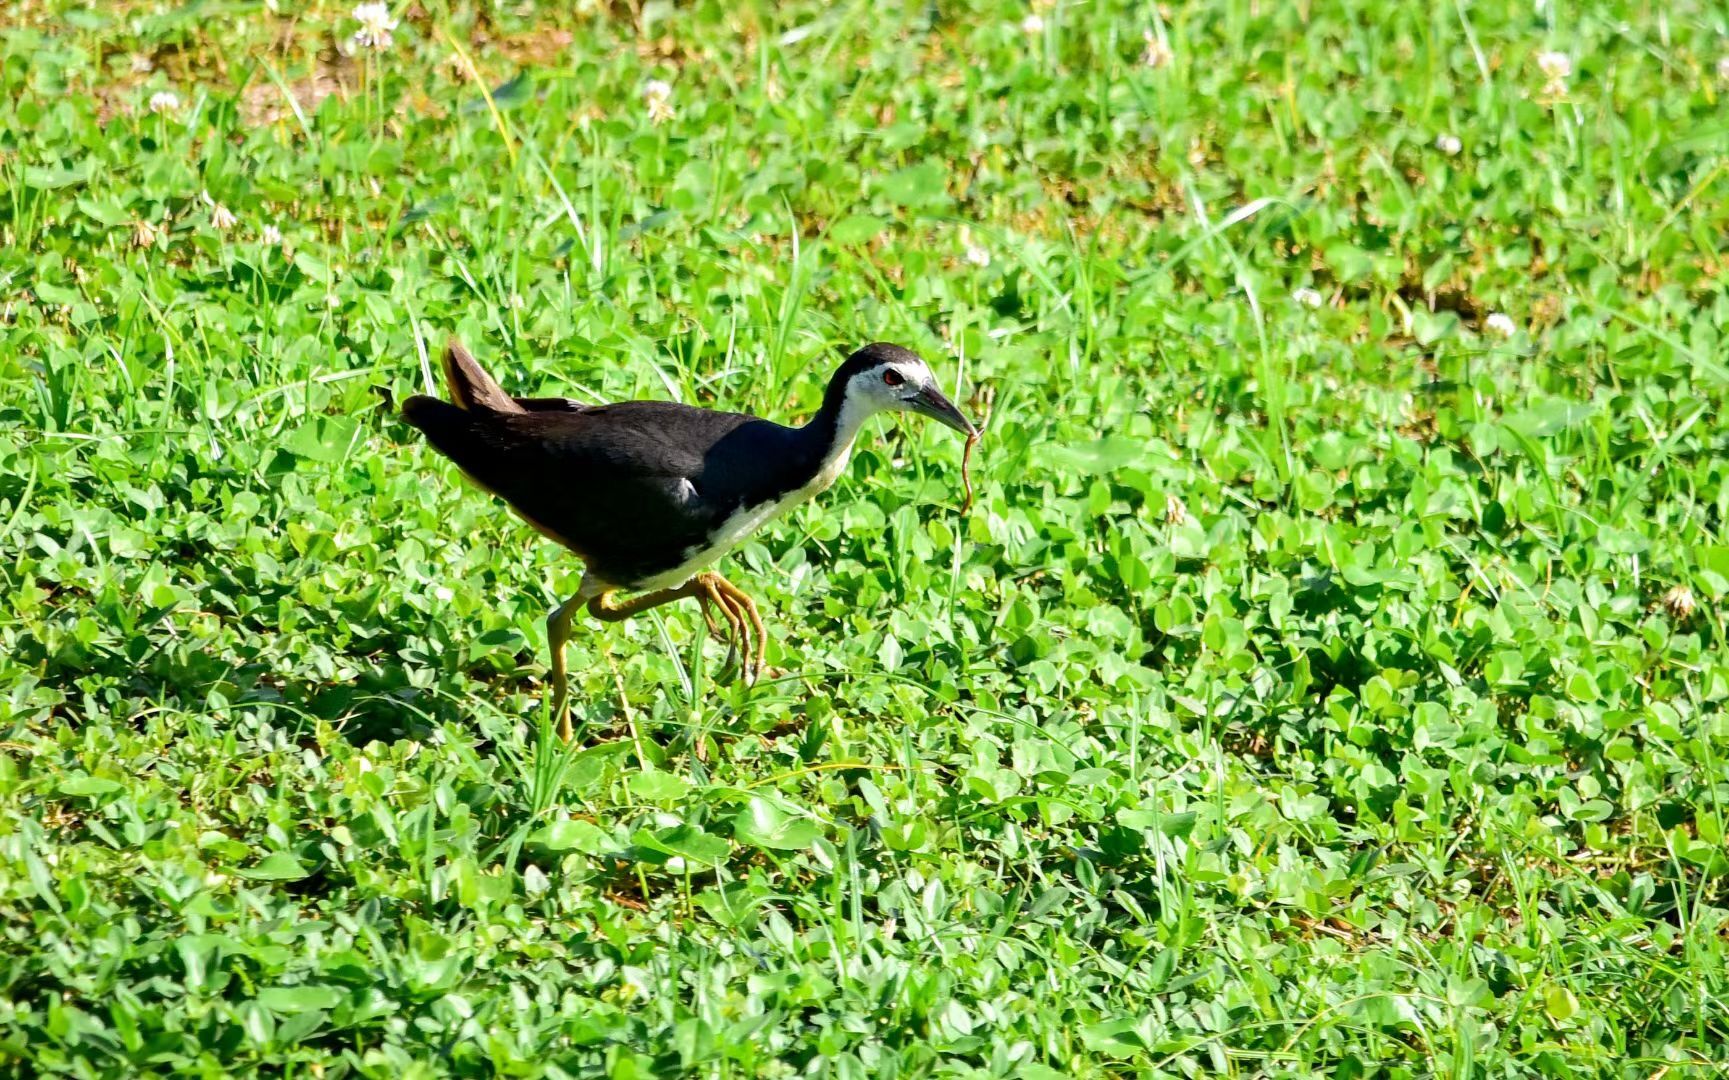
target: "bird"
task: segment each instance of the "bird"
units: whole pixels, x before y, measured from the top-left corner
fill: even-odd
[[[581,608],[601,622],[617,622],[679,599],[696,598],[709,628],[718,633],[715,610],[727,621],[728,660],[749,684],[762,672],[768,635],[754,599],[711,567],[761,527],[830,487],[843,471],[863,424],[878,413],[911,411],[965,434],[970,448],[980,431],[942,392],[930,366],[915,351],[883,341],[866,344],[847,355],[828,380],[820,407],[803,426],[787,426],[755,416],[660,400],[635,400],[592,406],[562,397],[511,397],[454,337],[441,358],[449,400],[418,394],[403,402],[400,415],[477,486],[499,498],[531,527],[576,555],[585,566],[576,591],[547,617],[552,713],[563,741],[572,739],[564,649]]]

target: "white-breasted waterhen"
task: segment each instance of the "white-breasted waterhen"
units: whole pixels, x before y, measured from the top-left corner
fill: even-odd
[[[870,343],[850,355],[830,378],[820,409],[805,426],[789,427],[756,417],[660,401],[632,401],[591,407],[564,398],[516,398],[508,395],[459,343],[450,342],[443,357],[450,401],[414,395],[403,404],[402,416],[475,482],[500,498],[537,530],[579,555],[586,567],[578,588],[548,619],[553,708],[562,738],[570,739],[564,649],[574,616],[583,605],[601,621],[618,621],[674,600],[695,596],[711,629],[717,608],[730,626],[729,651],[748,681],[762,670],[767,636],[753,599],[708,568],[763,524],[830,486],[842,471],[863,422],[881,411],[909,411],[923,414],[976,439],[977,429],[940,391],[930,367],[914,352],[890,343]],[[620,591],[641,594],[617,602]]]

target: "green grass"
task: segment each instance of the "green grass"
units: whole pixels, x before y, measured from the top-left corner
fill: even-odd
[[[576,1076],[1711,1076],[1729,1065],[1729,712],[1729,482],[1729,17],[1718,3],[1340,2],[1046,5],[1035,33],[1019,3],[564,5],[400,3],[394,48],[348,59],[348,4],[11,4],[0,52],[0,768],[0,1068],[13,1075]],[[761,601],[784,677],[751,688],[712,681],[722,653],[690,604],[603,630],[582,623],[571,648],[580,748],[545,741],[543,618],[581,572],[381,410],[376,385],[406,396],[452,332],[518,392],[673,398],[793,419],[813,410],[836,349],[883,338],[923,351],[988,431],[973,460],[978,504],[961,516],[960,440],[931,424],[875,424],[835,490],[750,541],[725,565]],[[1564,99],[1546,95],[1539,52],[1572,57]],[[651,124],[643,89],[668,80],[673,118]],[[1144,30],[1169,44],[1171,63],[1143,65]]]

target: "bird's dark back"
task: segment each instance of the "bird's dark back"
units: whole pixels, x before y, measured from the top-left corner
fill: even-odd
[[[602,579],[623,586],[677,566],[689,550],[702,546],[723,521],[739,509],[771,501],[803,485],[817,466],[804,432],[746,415],[700,409],[671,402],[641,401],[572,410],[534,410],[517,413],[469,411],[433,398],[415,397],[404,403],[403,416],[476,482],[503,499],[539,529],[580,553]]]

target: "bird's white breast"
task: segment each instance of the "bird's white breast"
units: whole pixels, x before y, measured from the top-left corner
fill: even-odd
[[[851,438],[837,441],[837,447],[825,459],[817,472],[807,484],[776,499],[751,506],[742,507],[726,518],[702,548],[688,551],[686,560],[674,569],[639,584],[638,590],[649,591],[675,587],[683,584],[723,557],[767,522],[787,512],[830,487],[844,469],[850,456]]]

